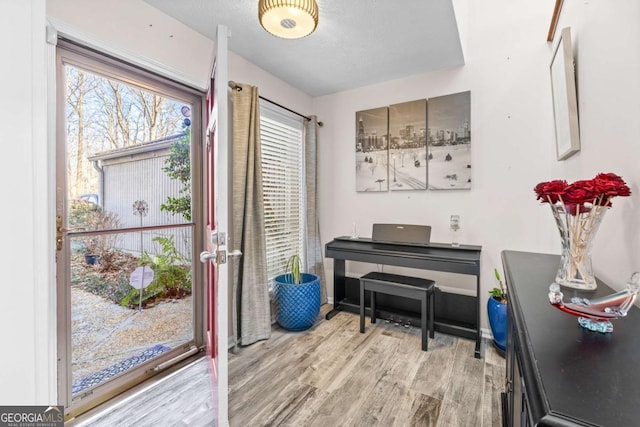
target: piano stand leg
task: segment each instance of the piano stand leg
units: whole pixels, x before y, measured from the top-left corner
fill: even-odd
[[[341,311],[342,311],[340,307],[336,307],[327,313],[325,317],[327,321],[328,320],[329,320],[339,313]]]

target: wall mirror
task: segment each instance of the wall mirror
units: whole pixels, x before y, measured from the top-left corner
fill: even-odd
[[[557,156],[557,160],[564,160],[580,150],[579,127],[574,65],[570,26],[562,30],[561,35],[553,54],[550,66],[555,130]]]

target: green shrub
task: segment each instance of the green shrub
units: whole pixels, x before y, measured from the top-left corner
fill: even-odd
[[[146,301],[150,299],[182,298],[191,293],[192,284],[191,271],[191,261],[180,256],[175,246],[173,236],[167,237],[156,237],[152,239],[155,243],[159,244],[162,252],[162,255],[152,256],[146,252],[143,253],[138,264],[140,266],[147,265],[154,271],[154,279],[142,292],[142,302]],[[132,289],[121,301],[121,306],[135,306],[139,302],[140,294],[140,290],[136,289]]]
[[[167,211],[173,214],[181,214],[185,220],[191,222],[191,172],[190,168],[191,164],[190,152],[191,138],[190,126],[184,126],[182,127],[184,132],[181,138],[172,144],[169,155],[165,160],[165,164],[163,171],[171,178],[179,181],[182,185],[179,197],[168,196],[166,202],[161,205],[161,211]]]

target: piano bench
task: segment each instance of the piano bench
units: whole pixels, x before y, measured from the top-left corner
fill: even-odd
[[[427,334],[434,339],[434,324],[435,298],[434,294],[435,282],[431,280],[394,274],[379,272],[370,272],[360,278],[360,332],[365,333],[365,299],[364,297],[366,289],[371,292],[371,323],[376,323],[376,293],[380,292],[386,294],[414,299],[421,301],[421,332],[422,350],[426,352],[428,347],[427,338]]]

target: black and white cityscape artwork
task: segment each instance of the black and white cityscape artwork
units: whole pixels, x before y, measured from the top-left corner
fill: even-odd
[[[428,188],[433,190],[450,189],[471,189],[471,153],[470,110],[470,91],[438,97],[429,98],[427,119],[428,125],[427,133],[428,155]]]
[[[389,106],[389,187],[392,191],[411,190],[423,190],[427,188],[427,99],[423,99]]]
[[[388,191],[389,182],[388,177],[388,106],[379,108],[356,112],[356,139],[355,143],[356,159],[356,191],[363,192],[381,192]]]

